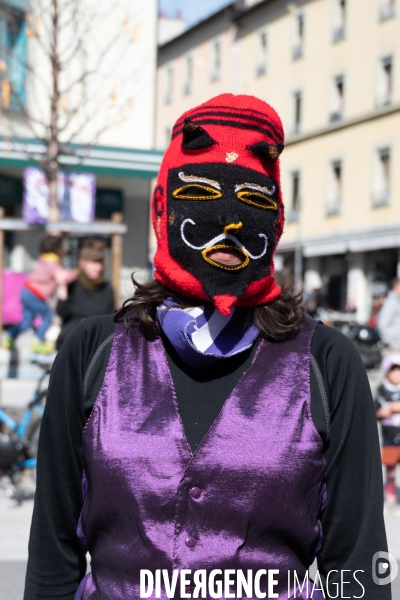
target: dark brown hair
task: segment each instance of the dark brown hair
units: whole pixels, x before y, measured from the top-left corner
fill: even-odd
[[[275,342],[283,341],[292,337],[299,331],[306,327],[307,323],[304,309],[301,305],[303,294],[295,292],[292,279],[284,279],[279,282],[281,288],[281,294],[277,299],[265,305],[249,308],[249,324],[254,324],[265,339]],[[172,297],[181,308],[187,308],[199,305],[199,302],[185,297],[180,297],[156,280],[142,284],[135,280],[132,274],[132,281],[135,287],[135,292],[132,298],[125,301],[122,307],[115,316],[116,321],[124,320],[128,328],[135,325],[141,327],[144,334],[151,338],[158,337],[160,333],[156,315],[156,309],[163,301]]]
[[[87,260],[92,261],[104,262],[105,256],[105,245],[101,241],[94,239],[85,240],[79,250],[79,259]]]
[[[48,234],[42,238],[40,245],[40,254],[54,253],[58,253],[62,248],[62,244],[63,240],[61,236]]]

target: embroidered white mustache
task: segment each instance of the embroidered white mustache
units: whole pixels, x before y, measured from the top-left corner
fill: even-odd
[[[221,241],[225,240],[229,240],[233,242],[236,246],[242,250],[251,258],[255,260],[262,258],[265,254],[267,250],[268,244],[268,239],[266,235],[262,233],[258,234],[260,238],[264,238],[265,243],[263,252],[259,255],[255,255],[251,254],[241,242],[233,235],[224,233],[217,236],[208,242],[200,246],[195,246],[189,242],[186,238],[184,233],[184,229],[187,223],[194,225],[197,225],[192,219],[188,218],[182,222],[180,230],[182,239],[186,245],[193,249],[198,250],[202,250],[214,245]]]

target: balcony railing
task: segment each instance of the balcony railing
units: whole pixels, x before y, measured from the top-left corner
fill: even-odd
[[[377,99],[376,104],[377,108],[388,106],[393,103],[392,102],[393,96],[392,92],[388,92],[379,96]]]
[[[331,123],[333,123],[339,121],[343,119],[343,111],[339,110],[341,111],[338,111],[331,113],[329,119]]]
[[[295,46],[292,50],[292,56],[293,60],[297,60],[303,57],[303,45],[301,44],[297,46]]]
[[[380,9],[380,21],[384,21],[388,19],[393,18],[395,15],[395,3],[393,2],[394,3],[389,3],[385,5],[383,5]]]
[[[345,37],[345,28],[344,26],[340,26],[333,30],[333,42],[338,42],[344,39]]]
[[[261,76],[265,74],[266,74],[266,65],[262,63],[258,65],[256,69],[256,76]]]
[[[390,201],[390,193],[387,191],[383,191],[378,193],[374,193],[371,198],[371,203],[372,207],[378,207],[385,206],[389,205]]]
[[[325,212],[326,216],[334,216],[340,214],[341,210],[341,202],[340,200],[336,200],[332,201],[332,200],[326,204],[326,208]]]
[[[286,216],[286,221],[289,223],[298,222],[299,218],[299,209],[291,209]]]

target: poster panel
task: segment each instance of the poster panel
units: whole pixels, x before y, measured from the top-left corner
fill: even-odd
[[[95,210],[96,179],[92,173],[60,173],[58,180],[58,201],[60,209],[60,221],[71,221],[84,224],[94,221]],[[33,167],[28,167],[24,172],[23,218],[28,224],[46,224],[49,214],[49,191],[47,179],[43,170]]]

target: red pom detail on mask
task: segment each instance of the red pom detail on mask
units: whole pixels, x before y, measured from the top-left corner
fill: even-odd
[[[216,307],[220,313],[226,316],[230,315],[232,307],[237,303],[237,299],[235,296],[227,295],[217,295],[213,297],[213,301]]]

